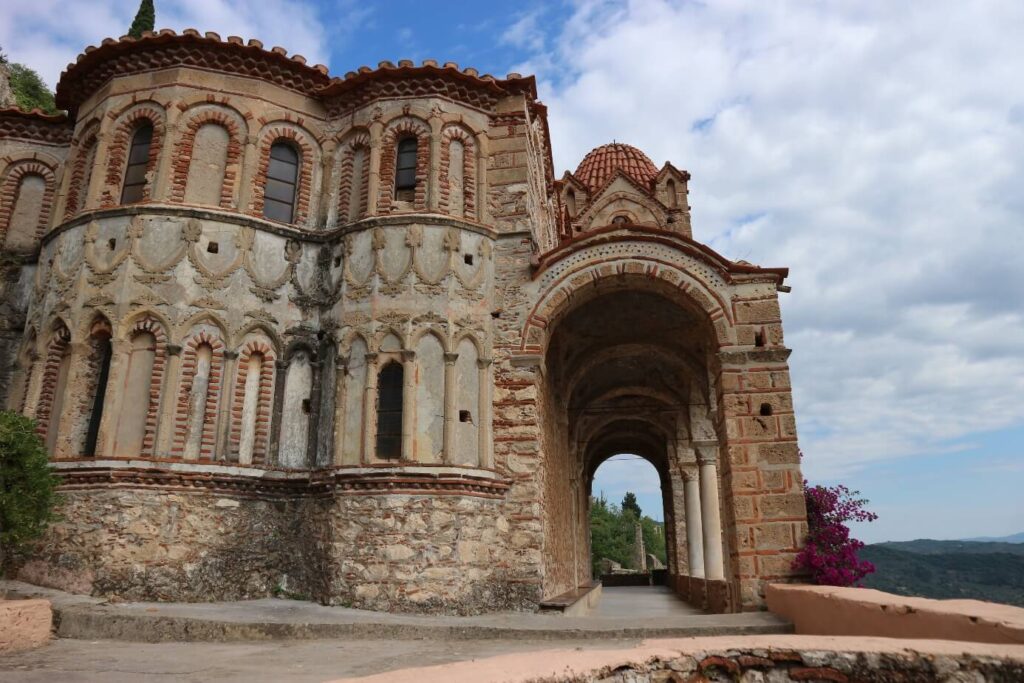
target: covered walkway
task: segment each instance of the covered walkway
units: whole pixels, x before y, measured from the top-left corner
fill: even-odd
[[[635,617],[639,619],[665,617],[691,617],[705,613],[680,599],[671,589],[665,586],[631,586],[627,587],[603,587],[598,605],[589,617]]]

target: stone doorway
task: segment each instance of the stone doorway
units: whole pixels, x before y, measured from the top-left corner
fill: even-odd
[[[656,280],[612,278],[591,288],[586,299],[575,302],[549,323],[544,378],[544,433],[547,455],[545,593],[551,596],[583,585],[591,578],[589,511],[592,479],[599,465],[614,455],[632,453],[652,463],[661,481],[666,536],[668,585],[675,588],[682,582],[689,586],[691,577],[725,579],[724,544],[719,507],[719,485],[715,461],[719,440],[715,427],[717,407],[714,366],[717,343],[706,314],[680,295],[660,290]],[[685,591],[701,607],[705,597]]]

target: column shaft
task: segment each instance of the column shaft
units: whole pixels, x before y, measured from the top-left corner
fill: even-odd
[[[697,472],[692,471],[685,473],[683,487],[686,494],[686,559],[690,566],[690,575],[701,579],[704,575],[704,547],[703,526],[700,514],[700,483],[697,478]]]
[[[703,453],[699,463],[701,508],[703,527],[705,578],[709,580],[724,580],[724,566],[717,469],[716,459],[705,457]]]

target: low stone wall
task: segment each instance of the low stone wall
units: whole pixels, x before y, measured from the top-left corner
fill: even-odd
[[[768,609],[792,622],[798,634],[855,636],[864,635],[898,638],[921,638],[1024,645],[1024,609],[974,600],[938,600],[900,596],[870,589],[784,584],[769,584],[766,591]]]
[[[454,683],[477,681],[532,683],[643,683],[729,681],[786,683],[792,681],[844,683],[859,681],[885,681],[961,683],[965,681],[1024,681],[1024,647],[937,641],[775,635],[771,636],[733,636],[645,641],[635,648],[598,650],[574,649],[512,654],[468,662],[395,671],[347,681],[366,683]]]
[[[17,579],[74,593],[142,601],[208,602],[251,599],[279,595],[371,610],[455,614],[471,614],[514,609],[535,609],[540,599],[540,583],[524,580],[517,557],[530,549],[518,547],[502,499],[465,495],[360,494],[337,491],[318,495],[277,494],[262,498],[232,493],[125,488],[63,489],[59,521],[51,525],[33,557],[18,568]]]
[[[51,636],[52,614],[51,606],[48,600],[38,599],[25,599],[23,600],[0,600],[0,653],[8,653],[38,647],[47,643]]]

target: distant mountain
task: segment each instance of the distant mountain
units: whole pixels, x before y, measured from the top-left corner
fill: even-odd
[[[978,542],[998,542],[1018,544],[1024,544],[1024,532],[1021,532],[1007,536],[999,537],[983,537],[964,539],[965,541]]]
[[[955,540],[951,541],[926,539],[920,539],[911,541],[878,543],[873,545],[895,550],[928,555],[958,553],[1006,553],[1018,555],[1024,555],[1024,543],[1008,542]]]
[[[1024,544],[1012,542],[941,541],[921,539],[916,541],[882,543],[865,546],[860,553],[860,557],[875,564],[876,572],[865,579],[864,586],[897,594],[941,599],[966,598],[1009,604],[1024,607]]]

